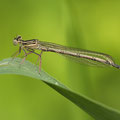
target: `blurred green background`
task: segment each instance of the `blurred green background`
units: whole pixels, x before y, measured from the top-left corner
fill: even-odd
[[[10,57],[14,52],[18,50],[18,47],[14,47],[12,42],[14,37],[17,35],[21,35],[25,39],[39,39],[43,41],[47,41],[69,46],[91,50],[106,53],[112,55],[116,62],[116,63],[120,64],[120,21],[120,1],[116,0],[103,0],[99,1],[93,0],[60,0],[62,1],[54,0],[4,0],[0,0],[0,60]],[[70,120],[94,120],[80,109],[72,103],[52,89],[40,81],[28,77],[15,75],[0,75],[0,119],[3,120],[63,120],[67,119]],[[108,68],[90,67],[81,65],[54,53],[43,53],[42,60],[42,68],[46,71],[51,75],[72,89],[76,91],[92,98],[114,108],[120,110],[120,71],[114,68]],[[37,59],[37,56],[33,55],[29,55],[26,59],[34,63]]]

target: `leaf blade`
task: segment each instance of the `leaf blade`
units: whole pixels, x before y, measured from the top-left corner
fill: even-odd
[[[82,109],[95,119],[98,120],[120,120],[120,112],[114,109],[104,105],[85,96],[81,94],[78,94],[71,90],[61,83],[54,78],[52,77],[42,70],[40,74],[39,75],[36,66],[31,63],[27,61],[22,65],[20,67],[20,63],[21,59],[19,58],[17,58],[13,61],[12,62],[10,58],[9,59],[5,59],[2,61],[0,61],[0,74],[15,74],[27,76],[41,80],[54,89],[62,95],[68,99]]]

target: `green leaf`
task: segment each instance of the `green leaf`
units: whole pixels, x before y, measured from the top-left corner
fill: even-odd
[[[21,59],[19,58],[17,58],[12,61],[11,62],[11,58],[7,59],[5,59],[1,61],[0,62],[0,74],[17,74],[27,76],[41,80],[54,89],[62,95],[68,99],[82,109],[86,112],[96,120],[120,120],[120,112],[102,104],[87,97],[83,95],[75,93],[75,92],[71,90],[61,83],[54,78],[52,77],[42,70],[41,71],[39,75],[38,71],[38,67],[27,61],[26,61],[21,65],[20,66]]]

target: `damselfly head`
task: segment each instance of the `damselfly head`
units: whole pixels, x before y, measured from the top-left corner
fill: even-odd
[[[15,46],[19,44],[22,39],[22,38],[19,34],[15,39],[14,37],[13,43]]]

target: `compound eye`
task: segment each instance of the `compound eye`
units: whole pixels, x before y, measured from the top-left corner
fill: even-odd
[[[15,39],[14,38],[13,43],[15,46],[18,44],[18,41]]]
[[[15,39],[14,37],[13,44],[16,46],[22,39],[22,38],[19,34]]]
[[[22,38],[19,34],[16,39],[17,40],[22,40]]]
[[[13,39],[16,40],[18,41],[23,39],[22,38],[19,34],[16,38]]]

